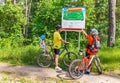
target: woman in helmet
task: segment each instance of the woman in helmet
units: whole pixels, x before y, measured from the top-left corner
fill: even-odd
[[[88,40],[88,43],[86,47],[86,57],[83,59],[88,59],[88,65],[90,60],[90,55],[96,55],[100,48],[100,38],[98,36],[98,31],[96,29],[92,29],[91,32],[91,34],[89,35],[83,30],[82,30]],[[90,68],[87,69],[89,70],[85,72],[88,74],[90,73]],[[90,67],[90,66],[89,65],[89,67]]]
[[[86,51],[87,51],[86,56],[92,55],[97,53],[99,49],[97,49],[101,47],[97,47],[98,45],[96,47],[96,43],[98,43],[94,41],[98,41],[96,40],[100,41],[100,38],[98,36],[98,31],[96,29],[92,29],[91,32],[91,34],[89,36],[83,29],[83,32],[88,40],[88,43],[86,47],[87,48]]]

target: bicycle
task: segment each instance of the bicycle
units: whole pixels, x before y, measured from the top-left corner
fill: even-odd
[[[85,56],[83,52],[84,51],[79,51],[79,56],[81,53],[82,57],[83,55],[82,60],[78,59],[74,60],[70,63],[69,70],[69,74],[73,79],[77,79],[81,78],[89,67],[92,67],[93,60],[97,69],[98,74],[102,74],[102,69],[99,57],[96,55],[91,55],[91,58],[89,62],[86,58],[85,60]]]
[[[47,46],[51,46],[50,47],[49,55],[45,55],[44,52],[40,52],[38,56],[37,57],[37,62],[38,66],[43,67],[49,67],[50,66],[53,61],[54,63],[54,53],[52,48],[52,44],[51,44]],[[60,52],[60,56],[65,50],[66,52],[63,56],[62,60],[65,65],[68,66],[69,66],[69,65],[73,60],[78,58],[78,57],[74,52],[70,52],[67,47],[67,44],[63,44],[65,45],[61,48],[63,50],[61,51]]]

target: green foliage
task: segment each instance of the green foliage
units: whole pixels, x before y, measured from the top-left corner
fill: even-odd
[[[32,3],[31,11],[30,12],[29,22],[30,23],[26,24],[26,19],[24,13],[25,13],[25,9],[26,2],[23,0],[19,0],[17,4],[13,4],[12,5],[11,0],[7,0],[6,4],[2,6],[0,6],[0,40],[3,45],[3,43],[6,44],[2,41],[6,40],[9,41],[10,44],[9,45],[13,45],[13,44],[11,44],[14,40],[14,46],[15,45],[18,46],[19,46],[20,43],[20,47],[24,41],[26,45],[27,44],[30,44],[31,42],[36,45],[37,43],[38,45],[38,37],[42,34],[46,34],[48,39],[52,41],[53,39],[54,26],[57,24],[61,24],[61,9],[64,7],[71,7],[75,6],[76,7],[85,6],[86,8],[86,27],[88,34],[90,31],[90,29],[94,27],[98,29],[100,34],[99,34],[101,38],[102,42],[103,45],[106,46],[107,35],[108,25],[108,0],[98,0],[100,1],[94,0],[77,0],[79,1],[73,0],[49,0],[49,2],[46,0],[33,0]],[[68,32],[67,40],[71,41],[75,46],[78,41],[78,33],[74,32],[70,33]],[[120,27],[119,14],[120,4],[118,2],[117,4],[116,12],[117,22],[117,33],[116,38],[119,38]],[[29,28],[28,29],[27,34],[28,36],[29,37],[24,39],[23,34],[24,36],[23,32],[25,29],[25,27]],[[86,39],[82,37],[79,39],[82,39],[81,43],[82,47],[85,43],[86,41]],[[28,6],[31,4],[31,0],[27,0],[27,4]],[[63,33],[61,33],[63,38],[64,38],[65,34]],[[119,39],[117,39],[116,43],[119,42]],[[29,26],[25,26],[25,25],[29,25]],[[2,44],[1,46],[3,46]],[[6,39],[7,38],[9,39]]]
[[[58,0],[49,0],[49,2],[45,0],[41,0],[37,2],[37,1],[34,2],[32,8],[32,20],[31,20],[33,28],[32,26],[32,39],[36,41],[35,39],[37,39],[34,37],[37,37],[44,33],[45,34],[47,35],[47,38],[51,39],[49,40],[53,40],[54,25],[55,26],[56,24],[60,24],[61,22],[61,9],[64,7],[70,7],[74,6],[76,7],[85,6],[86,8],[86,27],[88,34],[90,31],[90,29],[94,27],[98,29],[100,34],[101,39],[104,45],[108,44],[106,43],[108,42],[103,42],[107,40],[107,36],[108,22],[108,4],[107,0],[100,0],[99,2],[95,0],[80,0],[76,2],[77,1],[65,0],[66,1]],[[69,31],[68,33],[67,40],[69,40],[73,43],[76,44],[78,40],[78,34],[75,32],[73,32],[69,34]],[[86,40],[82,40],[82,44],[80,45],[83,45]],[[65,36],[64,33],[61,33],[63,37]],[[68,37],[69,35],[69,39]],[[81,38],[83,38],[82,36]]]
[[[100,0],[100,2],[96,2],[95,5],[95,15],[96,17],[94,21],[94,27],[98,29],[100,38],[101,38],[101,42],[106,45],[107,45],[107,36],[108,32],[107,34],[108,30],[107,32],[109,26],[108,25],[109,22],[108,21],[109,16],[108,15],[108,0]]]
[[[11,63],[17,65],[25,65],[25,64],[29,65],[33,65],[34,64],[35,66],[36,62],[36,57],[40,51],[39,46],[36,46],[36,47],[32,45],[28,45],[30,46],[16,48],[15,46],[15,48],[11,47],[7,47],[3,49],[0,50],[0,56],[1,54],[0,58],[0,62],[6,62]]]
[[[9,0],[5,5],[1,6],[0,7],[0,44],[2,47],[7,46],[8,46],[8,43],[11,47],[12,45],[14,46],[16,45],[17,46],[22,44],[24,39],[23,36],[23,32],[22,34],[23,28],[24,28],[26,23],[25,22],[25,17],[23,13],[23,9],[20,5],[14,4],[12,4]]]
[[[33,32],[32,36],[34,37],[34,35],[38,37],[39,36],[42,34],[46,34],[46,35],[49,37],[47,38],[52,37],[51,33],[54,32],[54,27],[56,24],[60,24],[61,16],[61,10],[60,3],[57,3],[60,1],[57,1],[49,0],[49,2],[45,0],[41,0],[43,1],[36,2],[34,3],[32,11],[36,13],[33,14],[33,18],[32,21],[34,25],[33,26],[32,32]]]
[[[120,47],[120,1],[118,0],[117,0],[116,7],[116,41],[115,46],[116,46]]]
[[[6,62],[11,63],[15,65],[36,65],[36,57],[39,53],[41,51],[39,47],[40,46],[36,46],[31,45],[27,46],[19,48],[14,48],[10,47],[8,48],[0,49],[0,62]],[[118,69],[120,68],[120,62],[119,64],[120,55],[119,57],[120,51],[119,53],[119,48],[102,48],[99,53],[100,54],[98,54],[101,61],[102,66],[104,71],[108,71]],[[62,63],[62,58],[63,58],[61,54],[60,61],[60,66],[66,69],[66,70],[69,68],[67,67],[63,64]],[[69,46],[69,49],[73,51],[77,54],[79,52],[74,49],[77,49],[72,47],[70,48]]]
[[[71,0],[32,0],[32,7],[30,12],[29,23],[26,23],[25,10],[25,6],[26,4],[24,0],[19,0],[17,4],[13,4],[12,5],[11,0],[7,0],[6,4],[1,6],[0,7],[0,56],[0,61],[9,62],[16,64],[35,64],[35,57],[39,52],[39,47],[38,49],[39,41],[39,36],[42,34],[46,34],[47,38],[46,41],[50,42],[54,41],[53,40],[54,25],[61,24],[61,11],[63,7],[71,7],[75,6],[76,7],[85,6],[86,8],[86,30],[89,34],[91,28],[96,27],[99,31],[99,35],[101,39],[102,47],[103,48],[100,53],[102,63],[104,67],[104,70],[109,70],[110,66],[116,68],[120,65],[117,58],[120,58],[118,55],[119,51],[118,48],[108,48],[106,49],[108,28],[108,19],[109,21],[108,12],[108,0],[99,0],[99,2],[96,0],[78,0],[76,3],[76,0],[73,1]],[[71,49],[76,52],[78,51],[78,32],[67,32],[67,40],[71,43],[69,47]],[[120,10],[120,3],[117,3],[116,10],[116,23],[117,27],[116,32],[116,40],[115,47],[120,47]],[[86,46],[87,41],[85,37],[82,32],[82,34],[80,34],[80,47],[81,49],[85,49],[85,44]],[[27,31],[28,38],[24,38],[24,30],[26,26],[28,29],[28,33]],[[25,41],[25,44],[31,44],[35,46],[26,46],[26,48],[23,44]],[[62,32],[61,35],[64,40],[65,34],[66,33]],[[30,0],[28,0],[27,4],[29,7],[30,3]],[[110,57],[115,57],[115,59],[114,60]],[[110,62],[114,61],[114,63]],[[114,51],[118,50],[117,51],[117,52]]]

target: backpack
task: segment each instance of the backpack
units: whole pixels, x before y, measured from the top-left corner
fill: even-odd
[[[99,37],[95,37],[97,38],[93,38],[93,48],[95,48],[99,50],[101,47],[100,41]]]

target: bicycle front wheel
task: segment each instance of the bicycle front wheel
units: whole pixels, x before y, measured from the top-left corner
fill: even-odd
[[[36,59],[38,66],[43,67],[49,67],[51,65],[52,61],[52,57],[49,53],[49,55],[45,55],[44,52],[43,52],[39,54]]]
[[[85,68],[81,60],[77,59],[75,60],[74,60],[70,63],[69,70],[69,75],[74,79],[78,79],[82,77],[84,73],[84,68]]]
[[[97,56],[95,56],[93,61],[94,61],[95,66],[97,69],[98,74],[102,74],[102,69],[99,57]],[[94,65],[92,65],[92,68],[94,68]],[[95,69],[94,70],[95,72]]]
[[[73,52],[67,52],[63,57],[63,61],[66,66],[69,66],[72,61],[78,58],[78,56]]]
[[[102,74],[102,69],[99,57],[97,55],[95,58],[95,63],[98,70],[98,73],[101,74]]]

